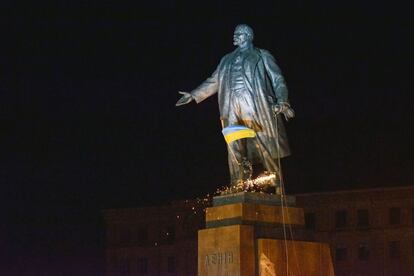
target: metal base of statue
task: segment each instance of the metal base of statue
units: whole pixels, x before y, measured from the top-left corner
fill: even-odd
[[[311,241],[311,234],[304,229],[304,216],[303,209],[295,206],[295,197],[289,196],[282,200],[281,196],[258,193],[241,192],[213,198],[213,207],[206,209],[206,229],[198,231],[198,276],[238,275],[242,276],[289,275],[334,275],[334,271],[330,251],[329,245]]]

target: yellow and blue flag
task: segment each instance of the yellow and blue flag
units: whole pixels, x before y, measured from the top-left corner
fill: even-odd
[[[234,141],[245,138],[252,138],[256,136],[256,132],[253,130],[244,126],[238,125],[234,125],[226,127],[222,131],[222,132],[227,143],[228,144],[229,144]]]

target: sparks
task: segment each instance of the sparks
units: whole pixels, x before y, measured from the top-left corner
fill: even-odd
[[[250,179],[243,181],[241,181],[235,185],[229,187],[227,186],[217,189],[216,194],[218,195],[222,195],[235,193],[240,192],[256,192],[263,193],[264,191],[265,186],[273,186],[276,180],[277,175],[274,173],[269,173],[265,172],[265,173],[261,175],[254,179]]]

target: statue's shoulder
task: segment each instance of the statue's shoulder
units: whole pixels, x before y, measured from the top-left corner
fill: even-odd
[[[266,57],[272,57],[272,54],[267,50],[259,48],[256,48],[257,51],[261,56]]]
[[[220,64],[226,63],[226,61],[228,61],[232,56],[235,52],[236,51],[231,51],[233,52],[230,52],[224,55],[221,59]]]
[[[232,51],[230,52],[229,52],[223,56],[222,60],[226,59],[230,57],[236,53],[236,49]]]

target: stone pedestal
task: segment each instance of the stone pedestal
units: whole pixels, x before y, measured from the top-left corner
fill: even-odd
[[[199,231],[198,238],[198,275],[244,275],[248,276],[255,275],[255,255],[254,232],[254,227],[247,225],[232,225],[207,229]]]
[[[295,197],[286,197],[287,206],[282,207],[280,196],[256,193],[240,193],[217,197],[213,198],[213,207],[206,209],[206,229],[200,230],[198,234],[198,276],[219,276],[223,275],[240,276],[302,275],[311,276],[324,275],[329,276],[334,275],[329,246],[325,244],[309,241],[309,236],[304,229],[304,216],[302,208],[295,207]]]

